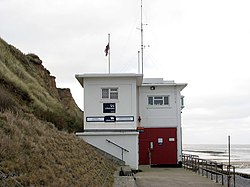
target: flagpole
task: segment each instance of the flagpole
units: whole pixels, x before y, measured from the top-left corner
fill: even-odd
[[[109,50],[108,53],[108,69],[110,75],[110,34],[109,32],[108,37]]]

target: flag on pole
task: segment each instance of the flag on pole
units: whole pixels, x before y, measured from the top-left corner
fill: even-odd
[[[109,48],[109,43],[108,43],[105,48],[104,53],[105,51],[105,56],[107,56],[109,52],[110,46]]]

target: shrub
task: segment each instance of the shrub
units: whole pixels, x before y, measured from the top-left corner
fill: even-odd
[[[15,106],[15,103],[13,99],[12,99],[10,94],[8,94],[5,90],[1,89],[0,90],[0,111],[2,112],[8,110],[14,110]]]

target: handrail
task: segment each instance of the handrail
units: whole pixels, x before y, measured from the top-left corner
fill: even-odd
[[[112,144],[122,149],[127,152],[130,152],[128,150],[113,142],[107,139],[105,140]]]
[[[122,150],[122,154],[121,152],[122,158],[122,162],[123,160],[123,151],[130,152],[128,150],[115,143],[110,140],[106,139],[106,141],[114,145]]]
[[[224,174],[226,176],[228,180],[226,181],[229,187],[231,183],[230,178],[231,180],[231,175],[233,175],[233,186],[235,187],[235,166],[223,164],[224,163],[220,163],[213,161],[204,159],[200,159],[199,156],[195,155],[183,154],[182,157],[183,168],[188,169],[195,171],[193,172],[197,172],[203,176],[204,176],[205,173],[207,177],[209,177],[208,174],[209,172],[212,180],[213,180],[213,175],[215,175],[215,181],[218,182],[218,175],[222,176],[221,177],[221,184],[224,185],[224,181],[223,176]],[[232,168],[233,170],[230,169]]]

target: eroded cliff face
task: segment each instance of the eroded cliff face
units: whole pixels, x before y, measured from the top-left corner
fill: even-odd
[[[60,99],[67,112],[74,116],[78,116],[76,117],[81,118],[83,117],[83,113],[78,111],[80,111],[80,110],[72,96],[71,91],[70,93],[70,89],[66,88],[57,88],[57,90],[59,94]]]
[[[83,113],[76,104],[68,88],[57,88],[54,76],[44,67],[41,59],[36,54],[30,54],[24,55],[21,51],[10,45],[0,38],[0,186],[112,186],[113,180],[113,174],[117,166],[113,163],[102,156],[91,146],[71,133],[67,132],[81,131],[83,126],[82,123],[82,117]]]
[[[30,64],[31,63],[32,63],[35,69],[35,72],[32,74],[37,77],[38,77],[39,80],[41,85],[45,87],[49,92],[52,96],[58,99],[60,99],[57,88],[56,87],[56,83],[55,81],[56,77],[52,76],[48,70],[42,65],[42,61],[37,55],[30,53],[31,54],[27,54],[26,56]],[[71,99],[73,99],[72,97]]]
[[[12,103],[7,107],[16,110],[22,109],[23,111],[32,113],[41,119],[54,123],[58,129],[62,129],[70,131],[82,131],[82,119],[83,113],[76,104],[68,88],[57,88],[56,86],[55,77],[51,75],[49,71],[44,67],[41,59],[35,54],[24,54],[13,46],[6,43],[4,40],[0,39],[0,89],[1,87],[0,95],[1,93]],[[1,110],[5,108],[3,106]]]

